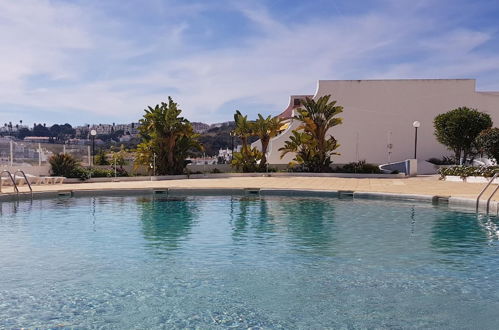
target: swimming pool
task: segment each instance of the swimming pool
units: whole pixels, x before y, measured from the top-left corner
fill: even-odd
[[[170,197],[150,196],[67,198],[2,204],[0,222],[0,328],[38,327],[115,328],[285,328],[404,328],[495,329],[499,319],[499,267],[498,220],[425,204],[366,200],[346,200],[334,198],[268,197]]]

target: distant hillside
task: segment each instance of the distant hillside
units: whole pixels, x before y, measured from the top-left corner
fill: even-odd
[[[221,149],[225,149],[227,148],[232,149],[232,138],[229,133],[235,128],[234,122],[226,122],[224,123],[212,124],[208,130],[201,134],[199,140],[204,146],[206,155],[213,156],[218,155],[218,151]],[[238,138],[234,138],[234,146],[237,147],[241,142]],[[251,138],[249,142],[253,142],[257,140],[256,138]]]

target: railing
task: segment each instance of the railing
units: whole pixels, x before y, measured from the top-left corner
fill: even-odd
[[[496,192],[499,190],[499,183],[487,200],[486,208],[486,212],[487,216],[489,214],[490,204],[491,201]]]
[[[26,182],[28,187],[29,187],[31,195],[33,195],[33,190],[29,181],[24,171],[20,170],[17,170],[14,174],[14,180],[15,182],[17,173],[23,174],[22,175]],[[18,191],[19,193],[19,190]]]
[[[499,172],[496,172],[489,182],[486,185],[479,194],[476,199],[476,212],[478,212],[479,206],[480,198],[494,181],[499,175]],[[492,198],[499,188],[499,184],[498,187],[495,188],[493,192],[487,200],[486,211],[487,215],[489,212],[489,208]]]
[[[14,188],[14,189],[18,196],[19,195],[19,191],[16,183],[15,180],[12,175],[10,171],[6,170],[2,170],[4,171],[0,172],[0,192],[2,192],[1,187],[2,187],[2,183],[1,178],[2,178],[4,173],[7,173],[10,178]]]

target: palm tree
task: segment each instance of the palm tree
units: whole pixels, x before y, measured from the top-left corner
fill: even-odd
[[[235,127],[233,131],[235,135],[239,137],[241,139],[242,143],[242,150],[247,150],[248,148],[248,140],[251,135],[252,135],[253,127],[253,123],[249,121],[248,122],[247,115],[243,116],[239,110],[236,110],[236,112],[234,115]]]
[[[253,132],[260,140],[261,144],[261,148],[262,158],[259,166],[261,171],[265,170],[267,165],[266,153],[271,139],[277,135],[282,124],[282,119],[278,117],[273,117],[269,116],[265,118],[260,114],[258,114],[258,118],[253,124]]]
[[[199,149],[203,147],[197,142],[198,135],[194,133],[192,126],[188,120],[180,116],[181,112],[176,103],[169,96],[167,104],[163,102],[153,108],[149,107],[145,111],[144,117],[140,121],[140,131],[143,141],[138,147],[138,162],[144,164],[149,164],[156,154],[157,173],[161,175],[168,174],[181,174],[183,170],[185,158],[189,149]]]
[[[254,172],[258,170],[258,161],[261,162],[262,156],[260,151],[255,148],[251,148],[247,140],[251,137],[255,135],[254,131],[256,122],[248,121],[247,116],[243,116],[238,109],[234,115],[235,127],[233,131],[233,134],[241,139],[242,143],[242,147],[240,152],[233,152],[233,157],[231,163],[235,168],[244,172]]]
[[[336,105],[337,101],[333,101],[329,102],[331,95],[326,95],[321,97],[316,101],[308,97],[302,101],[302,106],[296,110],[297,114],[293,117],[302,123],[293,134],[290,141],[286,142],[285,146],[279,149],[282,153],[281,158],[288,152],[298,152],[295,161],[304,165],[308,170],[316,172],[325,172],[329,171],[331,162],[331,156],[337,154],[335,151],[339,146],[336,139],[328,133],[331,128],[342,123],[342,118],[335,117],[343,111],[343,107]]]

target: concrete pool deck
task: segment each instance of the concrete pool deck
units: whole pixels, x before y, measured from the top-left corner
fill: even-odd
[[[485,185],[481,183],[472,183],[441,181],[437,176],[426,176],[398,179],[354,178],[322,177],[238,177],[214,178],[169,180],[157,181],[134,181],[60,184],[50,185],[33,185],[33,192],[49,192],[65,190],[77,191],[82,190],[117,190],[177,188],[239,188],[284,189],[317,190],[346,190],[360,192],[403,194],[469,198],[474,199]],[[1,194],[13,193],[12,187],[4,186]],[[28,188],[24,185],[19,187],[21,192],[26,192]],[[496,194],[494,200],[499,201],[499,194]]]
[[[360,197],[371,197],[386,198],[395,197],[412,196],[416,199],[431,200],[437,196],[443,200],[453,199],[455,204],[470,207],[474,206],[474,201],[479,193],[484,187],[484,183],[471,183],[442,181],[436,176],[424,176],[396,179],[362,178],[314,177],[272,177],[263,176],[259,177],[235,177],[169,180],[157,181],[135,181],[57,184],[53,185],[33,185],[33,191],[40,194],[52,192],[68,191],[79,192],[108,192],[124,190],[167,189],[235,189],[252,188],[282,190],[315,191],[353,191]],[[499,193],[495,195],[491,206],[491,210],[495,215],[498,210]],[[13,195],[13,187],[2,187],[2,195]],[[28,188],[24,185],[19,187],[21,193],[27,192]],[[489,195],[486,193],[482,198],[482,204],[484,204]],[[360,196],[364,193],[369,193],[365,196]]]

